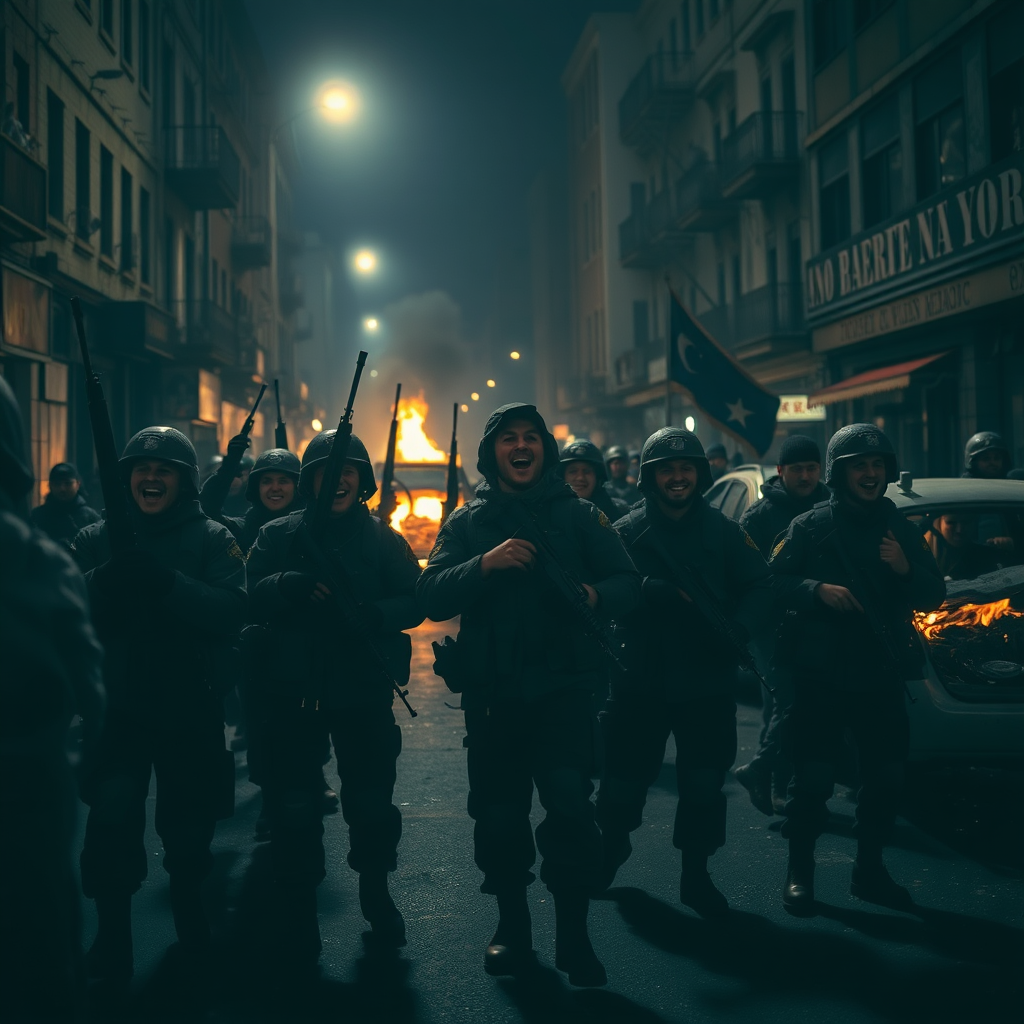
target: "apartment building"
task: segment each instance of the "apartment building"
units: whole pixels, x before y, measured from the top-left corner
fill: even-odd
[[[118,444],[144,425],[160,421],[186,431],[204,462],[239,428],[262,377],[281,376],[286,403],[297,403],[301,384],[295,372],[295,314],[303,300],[292,265],[302,241],[290,224],[290,181],[294,171],[286,135],[278,139],[270,85],[241,2],[184,0],[6,0],[2,8],[2,36],[9,111],[0,140],[0,256],[3,278],[0,368],[20,399],[42,498],[48,467],[63,458],[76,461],[88,479],[93,460],[80,357],[69,305],[72,294],[81,297],[96,370],[100,370]],[[270,435],[259,417],[253,437],[258,449]]]

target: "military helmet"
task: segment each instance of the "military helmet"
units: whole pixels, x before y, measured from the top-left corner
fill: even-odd
[[[713,483],[710,467],[700,440],[694,432],[679,427],[663,427],[650,436],[644,444],[641,454],[641,464],[637,479],[637,487],[642,490],[653,488],[654,479],[652,473],[644,474],[645,468],[660,462],[676,459],[688,459],[696,464],[698,471],[698,489],[701,494]]]
[[[297,456],[286,449],[274,448],[263,452],[256,458],[252,466],[247,484],[245,496],[250,503],[255,504],[259,501],[259,480],[262,473],[267,472],[284,473],[294,478],[297,483],[300,476],[301,466]]]
[[[178,467],[183,472],[183,479],[190,483],[195,494],[199,493],[200,487],[197,455],[192,443],[185,434],[173,427],[161,426],[152,426],[137,432],[128,442],[119,461],[119,466],[126,475],[130,475],[133,464],[146,458],[168,462]]]
[[[321,432],[312,438],[308,444],[302,457],[299,478],[299,494],[308,501],[315,499],[314,482],[316,468],[327,461],[331,453],[336,433],[335,428]],[[358,468],[360,482],[359,499],[364,501],[376,493],[377,487],[368,453],[362,441],[354,434],[350,438],[345,461],[350,462]]]
[[[593,465],[599,486],[608,478],[604,459],[598,447],[588,440],[580,439],[572,442],[564,447],[560,456],[560,473],[564,474],[564,465],[574,461],[582,461]]]
[[[885,459],[886,483],[895,482],[899,477],[898,461],[895,451],[886,435],[876,425],[865,423],[857,423],[842,427],[831,438],[827,447],[824,466],[825,484],[830,487],[835,488],[835,471],[838,462],[855,457],[867,455],[878,455]]]
[[[1010,455],[1009,450],[999,433],[991,431],[980,431],[970,437],[965,446],[964,458],[965,470],[969,471],[973,469],[974,460],[978,455],[991,450],[997,450],[1002,452],[1006,463],[1009,469]]]
[[[629,452],[623,445],[614,445],[609,448],[605,454],[604,459],[606,465],[611,461],[615,459],[622,459],[629,462]]]
[[[241,458],[238,469],[236,471],[236,476],[247,469],[251,471],[255,464],[252,456],[248,453],[244,453]]]

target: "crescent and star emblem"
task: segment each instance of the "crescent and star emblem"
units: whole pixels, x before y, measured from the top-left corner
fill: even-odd
[[[688,374],[695,375],[699,372],[690,365],[687,350],[691,347],[696,348],[696,344],[690,339],[683,334],[677,336],[676,347],[681,362],[685,370]]]
[[[746,424],[746,419],[754,413],[750,410],[746,409],[743,404],[742,398],[738,398],[735,403],[725,403],[730,413],[728,422],[737,421],[745,430]]]

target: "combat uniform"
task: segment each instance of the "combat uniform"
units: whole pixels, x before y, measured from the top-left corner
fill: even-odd
[[[330,520],[319,546],[328,560],[347,574],[360,607],[346,612],[334,600],[310,602],[311,588],[321,568],[303,541],[312,516],[314,473],[328,459],[336,431],[325,431],[313,439],[303,455],[300,489],[308,508],[263,526],[249,557],[251,620],[263,627],[260,681],[267,713],[266,752],[261,777],[271,824],[273,867],[297,958],[315,960],[321,946],[316,924],[315,889],[326,875],[322,817],[322,749],[327,736],[333,741],[338,764],[342,813],[349,828],[349,866],[360,874],[360,903],[376,937],[396,945],[404,944],[404,923],[387,893],[387,873],[396,869],[402,817],[392,801],[402,734],[392,712],[393,690],[378,670],[364,639],[370,638],[399,686],[409,678],[411,641],[405,632],[423,621],[414,594],[420,568],[406,540],[368,512],[365,502],[377,489],[369,459],[359,439],[352,436],[346,460],[359,467],[359,502]]]
[[[644,580],[642,605],[623,622],[631,672],[613,681],[612,697],[603,716],[607,760],[598,797],[598,820],[606,841],[606,886],[631,849],[628,834],[640,826],[648,789],[658,777],[670,732],[676,737],[678,796],[673,841],[682,856],[681,900],[707,916],[724,911],[728,906],[707,875],[707,858],[725,843],[726,801],[721,789],[737,750],[734,691],[737,656],[716,639],[702,613],[680,595],[657,545],[663,546],[677,563],[688,567],[714,595],[723,610],[749,627],[762,623],[771,612],[771,574],[755,545],[739,526],[696,495],[686,514],[676,521],[666,516],[653,492],[656,463],[687,458],[698,466],[700,492],[710,485],[710,471],[697,436],[680,428],[662,428],[644,443],[640,479],[644,501],[615,525]]]
[[[982,478],[975,465],[977,459],[981,454],[991,451],[997,451],[1001,453],[1003,458],[1003,468],[999,478],[1005,478],[1012,467],[1010,450],[999,433],[991,431],[980,431],[971,436],[965,444],[964,459],[964,471],[961,478]]]
[[[92,627],[84,582],[66,553],[25,522],[24,498],[34,482],[22,438],[19,412],[8,384],[0,377],[0,649],[4,663],[0,676],[0,820],[4,824],[0,847],[0,913],[5,941],[0,963],[0,1011],[7,1024],[46,1020],[72,1021],[83,990],[79,895],[72,859],[77,797],[65,746],[72,714],[82,714],[87,756],[102,724],[104,696],[101,676],[102,652]]]
[[[943,602],[946,588],[927,543],[884,494],[869,503],[846,495],[843,462],[863,455],[884,457],[887,482],[898,478],[896,455],[884,434],[871,424],[855,424],[843,428],[832,437],[826,454],[825,477],[835,496],[795,519],[771,559],[780,601],[795,614],[787,617],[775,655],[794,674],[795,698],[791,712],[794,770],[782,833],[790,840],[790,859],[784,895],[785,906],[798,913],[813,908],[813,848],[827,814],[826,803],[833,791],[833,763],[846,731],[851,733],[858,753],[861,781],[857,809],[858,858],[851,891],[877,902],[909,900],[908,894],[890,879],[881,861],[881,850],[894,823],[909,745],[909,724],[902,681],[919,671],[923,663],[920,642],[910,623],[912,610],[933,611]],[[885,645],[866,613],[836,611],[824,604],[817,593],[822,583],[846,586],[887,632],[891,642]],[[890,530],[909,561],[910,572],[902,577],[879,558],[880,545]]]
[[[581,461],[592,465],[596,476],[596,484],[591,495],[586,499],[594,505],[613,523],[629,510],[629,503],[613,495],[603,487],[608,478],[605,461],[596,445],[586,440],[581,439],[566,445],[560,456],[559,473],[564,478],[565,469],[570,462]]]
[[[101,516],[87,504],[83,495],[77,494],[71,502],[58,500],[52,493],[47,495],[43,503],[32,510],[31,517],[33,525],[66,549],[70,549],[71,544],[78,532],[85,527],[100,520]]]
[[[763,496],[747,508],[740,518],[739,523],[755,543],[765,559],[769,559],[775,543],[785,532],[794,518],[808,511],[816,504],[829,499],[830,491],[820,482],[809,497],[801,498],[790,494],[785,488],[780,477],[774,476],[762,485],[761,490]]]
[[[618,480],[611,478],[609,471],[603,486],[610,496],[625,503],[628,508],[639,500],[641,496],[637,486],[629,480],[628,476]],[[605,456],[605,466],[607,471],[608,463],[615,459],[623,459],[628,465],[630,460],[629,452],[623,446],[614,446],[609,448]]]
[[[470,816],[474,819],[475,861],[484,875],[481,891],[497,896],[501,921],[484,962],[490,973],[505,973],[531,949],[530,924],[525,898],[538,848],[542,857],[541,878],[555,898],[559,948],[556,964],[576,983],[603,983],[603,968],[575,960],[574,933],[593,955],[585,935],[588,892],[600,868],[600,839],[591,802],[595,723],[590,695],[607,673],[597,646],[572,624],[572,615],[539,566],[529,571],[497,571],[483,578],[482,557],[518,533],[518,502],[543,530],[564,568],[595,589],[601,598],[595,613],[606,620],[628,613],[636,604],[640,579],[606,517],[593,505],[576,497],[556,472],[558,447],[534,406],[515,403],[498,408],[489,418],[479,447],[478,468],[483,477],[473,501],[454,511],[445,522],[416,590],[427,615],[437,622],[462,614],[457,647],[467,736]],[[544,442],[544,473],[534,487],[506,494],[499,486],[494,441],[503,426],[517,420],[533,421]],[[534,836],[530,820],[535,785],[546,813]]]
[[[152,427],[139,432],[127,444],[120,464],[127,478],[138,460],[161,460],[174,464],[180,471],[180,497],[168,510],[145,515],[129,500],[137,547],[111,556],[106,522],[89,526],[76,537],[72,552],[88,583],[97,629],[106,649],[105,674],[109,697],[107,724],[94,762],[83,784],[83,798],[90,808],[81,863],[83,892],[96,900],[101,932],[91,956],[96,973],[113,978],[131,975],[130,898],[148,874],[144,838],[150,775],[155,770],[157,781],[155,827],[163,842],[176,928],[183,945],[199,949],[210,937],[201,906],[200,884],[212,867],[211,844],[218,812],[233,798],[234,770],[224,743],[222,697],[232,638],[245,622],[245,557],[226,528],[206,518],[199,505],[195,452],[186,436],[170,427]]]
[[[237,494],[231,495],[230,490],[234,480],[247,470],[251,470],[255,461],[245,452],[252,440],[241,435],[237,435],[228,442],[228,455],[219,459],[214,470],[204,481],[200,491],[199,499],[203,512],[214,520],[221,521],[221,517],[243,518],[249,510],[251,500],[248,495],[248,486]]]

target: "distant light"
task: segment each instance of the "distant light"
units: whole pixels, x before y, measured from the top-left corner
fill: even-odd
[[[490,388],[494,388],[496,385],[495,381],[493,379],[489,379],[486,381],[486,385]]]
[[[473,402],[478,401],[480,397],[479,393],[475,392],[473,392],[470,397]]]
[[[514,360],[518,360],[521,356],[520,352],[516,351],[512,351],[510,354],[510,358]]]
[[[693,416],[687,416],[685,419],[685,426],[688,431],[694,431],[696,424],[696,422]]]
[[[319,432],[323,430],[323,425],[321,420],[314,418],[311,422],[311,426],[313,430]]]
[[[324,84],[320,91],[319,104],[322,115],[329,121],[336,123],[344,123],[353,120],[358,114],[360,105],[358,91],[348,83],[337,81]]]
[[[469,407],[467,404],[463,404],[462,406],[461,404],[461,411],[465,413],[469,411]]]
[[[357,272],[365,275],[373,273],[377,267],[377,256],[372,250],[361,250],[354,256],[354,266]]]
[[[379,321],[375,318],[369,317],[363,320],[364,329],[368,332],[372,333],[377,331],[379,328]]]
[[[375,369],[370,371],[370,376],[375,379],[378,375],[378,371]]]

